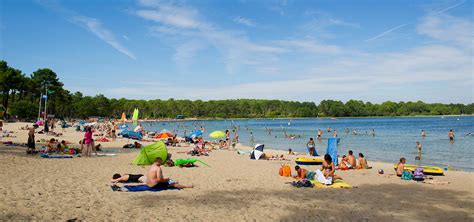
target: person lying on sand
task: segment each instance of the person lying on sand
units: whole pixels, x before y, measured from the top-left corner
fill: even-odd
[[[112,178],[113,178],[111,182],[114,183],[122,182],[129,183],[146,183],[146,177],[142,174],[126,174],[122,175],[117,173],[115,174],[114,174]]]
[[[162,171],[161,167],[163,160],[159,157],[157,157],[154,161],[154,162],[148,171],[147,176],[146,185],[151,188],[176,188],[180,189],[185,188],[193,188],[193,185],[186,185],[180,184],[176,181],[164,177]]]
[[[356,168],[359,169],[370,169],[370,168],[367,163],[367,161],[362,153],[359,153],[359,155],[358,164]]]

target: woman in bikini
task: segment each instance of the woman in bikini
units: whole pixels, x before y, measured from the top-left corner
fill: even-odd
[[[335,172],[335,166],[333,161],[332,160],[331,156],[329,154],[325,154],[324,159],[321,170],[326,178],[331,177],[333,180],[334,182],[334,179],[341,179],[340,177],[334,174]]]

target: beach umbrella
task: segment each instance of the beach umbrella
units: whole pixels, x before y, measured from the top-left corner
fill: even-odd
[[[163,164],[167,159],[168,157],[168,153],[166,145],[161,141],[159,141],[155,143],[141,148],[140,153],[132,162],[132,164],[139,165],[151,165],[156,158],[159,157],[163,160]]]
[[[193,130],[189,136],[190,137],[197,137],[202,135],[202,131],[200,130],[194,130],[194,132]]]
[[[260,159],[260,158],[263,154],[264,144],[257,144],[252,152],[250,156],[251,159],[256,159],[256,160]]]
[[[220,138],[225,136],[225,132],[221,131],[215,131],[209,134],[210,137],[215,139]]]
[[[175,135],[173,135],[169,133],[165,132],[166,133],[161,133],[155,136],[155,138],[160,139],[164,139],[171,138]]]

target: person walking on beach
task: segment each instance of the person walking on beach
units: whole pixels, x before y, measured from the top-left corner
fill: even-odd
[[[449,134],[448,132],[448,136],[450,140],[450,141],[454,141],[454,137],[455,137],[453,130],[454,129],[450,129]]]
[[[225,132],[226,144],[227,148],[230,148],[230,134],[229,130],[226,130]]]
[[[307,148],[309,152],[310,156],[314,156],[315,150],[315,143],[313,139],[314,138],[310,138],[308,142],[307,143]]]
[[[92,131],[91,127],[86,127],[85,132],[84,138],[82,142],[84,149],[84,154],[86,157],[90,157],[93,147],[92,148],[93,144]]]
[[[233,141],[234,143],[238,143],[239,136],[235,128],[233,131]]]
[[[28,133],[27,148],[27,153],[35,154],[35,131],[38,127],[38,125],[34,123],[33,128],[30,128]]]

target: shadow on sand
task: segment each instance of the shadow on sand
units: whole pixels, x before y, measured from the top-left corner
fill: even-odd
[[[235,220],[262,220],[293,221],[398,221],[406,220],[441,221],[470,221],[474,220],[473,212],[474,202],[468,198],[469,194],[465,192],[453,191],[442,189],[429,188],[415,184],[406,185],[386,184],[382,185],[365,185],[358,188],[342,190],[338,189],[326,189],[296,188],[292,191],[270,192],[263,190],[213,191],[202,195],[176,198],[172,193],[161,193],[156,199],[145,195],[137,197],[139,205],[145,208],[151,207],[155,208],[171,201],[174,205],[190,207],[196,211],[209,209],[237,211],[235,217],[228,219]],[[276,218],[274,213],[279,211],[289,212],[285,215],[280,213]],[[246,212],[244,216],[238,212]]]

